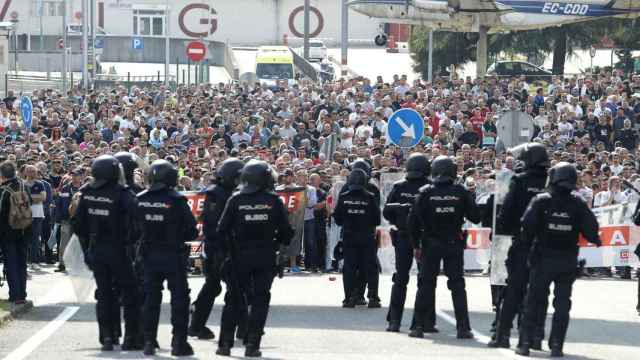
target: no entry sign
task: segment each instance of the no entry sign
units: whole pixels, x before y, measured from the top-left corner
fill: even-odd
[[[205,44],[199,41],[193,41],[188,44],[186,50],[187,56],[191,61],[196,62],[203,60],[206,54],[206,48]]]

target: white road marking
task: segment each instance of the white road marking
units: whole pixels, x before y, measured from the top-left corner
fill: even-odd
[[[32,336],[19,347],[3,359],[5,360],[20,360],[24,359],[28,356],[39,346],[52,335],[69,319],[80,309],[76,306],[65,307],[65,310],[53,320],[47,324],[47,325]]]
[[[491,349],[497,351],[508,358],[522,360],[523,358],[517,355],[513,350],[509,349],[501,348]],[[436,310],[436,315],[446,322],[456,327],[456,320],[452,317],[446,313],[439,309]],[[491,338],[476,330],[472,330],[475,336],[475,340],[484,344],[488,344]]]

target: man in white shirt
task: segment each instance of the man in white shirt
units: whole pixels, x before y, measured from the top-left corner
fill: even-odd
[[[306,187],[306,199],[307,197],[306,207],[304,211],[304,230],[303,234],[304,242],[305,269],[308,271],[317,272],[322,265],[316,234],[314,209],[317,203],[317,193],[316,188],[308,184],[308,173],[304,170],[299,170],[296,175],[298,184],[303,187]]]
[[[289,139],[293,139],[293,138],[297,133],[296,129],[294,129],[291,125],[291,120],[289,119],[285,119],[284,122],[284,126],[280,128],[280,132],[279,133],[282,138]]]
[[[620,204],[628,202],[628,195],[621,191],[620,180],[618,176],[612,176],[609,180],[609,190],[605,191],[602,191],[595,195],[594,202],[594,208],[613,205]]]

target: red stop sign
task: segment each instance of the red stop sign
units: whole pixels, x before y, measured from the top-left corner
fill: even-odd
[[[187,56],[190,60],[194,62],[198,62],[204,59],[206,54],[206,47],[204,43],[199,41],[191,41],[187,46],[186,50]]]

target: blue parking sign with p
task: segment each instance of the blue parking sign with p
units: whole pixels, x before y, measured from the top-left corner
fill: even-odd
[[[422,115],[413,109],[400,109],[391,116],[388,122],[388,133],[390,141],[394,144],[404,148],[410,148],[415,146],[422,140],[425,126]]]
[[[132,41],[132,48],[135,50],[142,50],[144,47],[142,38],[133,38]]]

